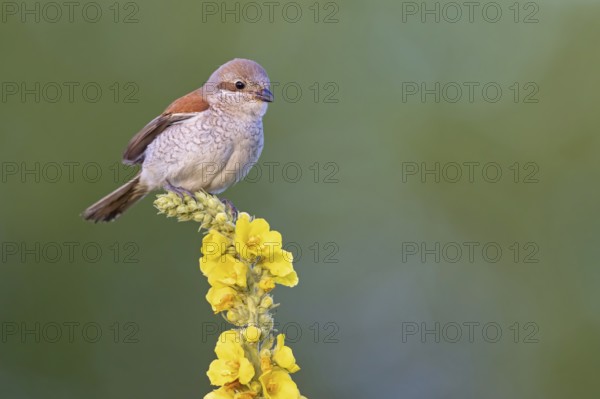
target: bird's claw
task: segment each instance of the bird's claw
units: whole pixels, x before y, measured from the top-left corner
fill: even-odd
[[[165,186],[165,189],[169,191],[174,192],[182,201],[185,199],[185,195],[187,195],[192,199],[196,201],[196,199],[195,194],[191,192],[191,191],[184,188],[175,186],[168,182]]]
[[[227,199],[221,199],[221,201],[226,207],[230,209],[231,213],[234,217],[234,220],[237,219],[238,214],[238,210],[237,209],[231,201]]]

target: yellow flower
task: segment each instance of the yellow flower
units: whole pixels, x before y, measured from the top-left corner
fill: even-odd
[[[245,264],[226,252],[231,243],[227,237],[215,231],[210,231],[204,238],[202,244],[202,252],[203,256],[200,260],[200,268],[203,274],[208,277],[209,283],[214,287],[233,286],[235,285],[246,288],[247,284],[247,267]]]
[[[293,257],[291,253],[282,249],[274,251],[270,257],[265,258],[261,258],[259,264],[271,274],[273,275],[276,283],[291,287],[298,285],[298,277],[292,265]]]
[[[233,330],[229,330],[221,334],[215,349],[218,358],[212,362],[207,373],[212,385],[222,386],[237,380],[242,384],[248,384],[254,376],[255,372],[254,368],[250,361],[245,356],[244,348],[241,346],[239,333]]]
[[[287,370],[291,373],[297,372],[300,368],[297,364],[291,348],[284,345],[285,339],[285,335],[280,333],[277,337],[277,343],[273,353],[273,359],[277,364],[279,366]]]
[[[276,231],[271,231],[268,223],[263,219],[250,220],[250,216],[243,212],[239,217],[236,224],[234,239],[234,243],[237,251],[241,257],[249,261],[254,262],[258,260],[258,264],[268,271],[274,277],[273,282],[292,287],[298,284],[298,278],[292,264],[293,257],[290,252],[283,250],[281,234]]]
[[[209,284],[214,287],[231,286],[237,285],[237,286],[245,288],[247,285],[247,274],[248,268],[245,263],[228,254],[221,255],[220,260],[210,260],[206,262],[201,262],[201,269],[208,278]]]
[[[281,248],[282,238],[280,233],[276,231],[271,231],[269,225],[265,219],[258,219],[250,220],[250,216],[246,213],[240,213],[236,224],[234,242],[238,253],[243,257],[251,261],[255,261],[259,257],[269,257],[275,251],[277,247]]]
[[[211,304],[212,310],[216,313],[231,309],[235,304],[238,300],[238,295],[235,289],[226,286],[224,287],[211,287],[206,296],[206,300]]]
[[[290,376],[286,371],[280,370],[272,370],[262,374],[259,379],[263,387],[263,393],[266,399],[300,399],[300,392]]]

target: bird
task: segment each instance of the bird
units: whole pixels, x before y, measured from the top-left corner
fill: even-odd
[[[108,222],[114,220],[149,193],[162,188],[174,192],[182,197],[200,191],[216,195],[243,179],[258,160],[264,146],[263,117],[267,113],[268,104],[274,101],[270,80],[264,68],[253,60],[237,58],[222,65],[213,73],[202,87],[174,101],[158,116],[151,121],[131,139],[123,155],[123,164],[142,166],[134,178],[86,209],[81,216],[86,220],[96,222]]]

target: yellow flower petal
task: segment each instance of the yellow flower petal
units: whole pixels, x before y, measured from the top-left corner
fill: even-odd
[[[240,361],[239,370],[239,379],[240,383],[245,385],[249,383],[252,379],[254,377],[255,371],[253,366],[248,359],[244,358],[243,357]]]
[[[200,259],[200,269],[205,276],[208,276],[214,268],[225,261],[224,257],[228,247],[230,246],[230,240],[226,237],[216,231],[212,230],[203,238],[201,251],[203,256]]]
[[[211,304],[212,310],[216,313],[231,309],[234,305],[237,300],[237,292],[233,288],[229,287],[211,287],[206,296],[207,301]]]
[[[274,278],[274,281],[279,284],[290,287],[293,287],[297,285],[299,281],[298,277],[295,271],[294,271],[289,274],[285,276],[281,277],[278,277]]]
[[[269,232],[270,231],[270,227],[268,223],[265,219],[261,218],[258,218],[253,220],[250,224],[249,229],[249,234],[252,236],[259,236]]]
[[[273,359],[277,364],[279,366],[287,370],[291,373],[297,372],[300,368],[297,364],[291,348],[284,345],[285,337],[284,333],[277,336],[277,344],[275,349],[273,353]]]
[[[250,227],[250,217],[247,213],[243,213],[238,216],[236,224],[235,231],[234,242],[237,252],[241,252],[241,251],[246,245],[248,238]]]
[[[201,252],[202,250],[203,257],[207,257],[209,259],[213,259],[218,258],[225,253],[230,244],[230,240],[225,236],[214,230],[212,230],[203,238]]]
[[[282,243],[282,238],[281,234],[277,231],[270,231],[268,230],[261,233],[262,238],[262,242],[265,244],[269,244],[273,246],[277,246],[277,244],[280,248]],[[265,220],[263,219],[258,219],[261,220]],[[265,225],[268,227],[268,224]]]
[[[222,387],[218,389],[213,391],[206,395],[205,395],[204,399],[235,399],[234,392],[230,390],[229,391],[226,387]]]
[[[278,250],[268,257],[261,258],[259,264],[270,271],[272,275],[279,276],[285,276],[289,274],[294,271],[292,263],[293,258],[290,252],[282,250]]]
[[[236,250],[242,258],[254,262],[257,258],[266,259],[272,263],[274,257],[281,258],[282,248],[282,238],[280,233],[276,231],[271,231],[268,222],[264,219],[255,219],[251,221],[249,215],[245,215],[238,218],[236,225],[234,239]]]
[[[296,385],[288,373],[282,370],[273,370],[265,373],[259,378],[263,386],[263,393],[266,399],[300,399],[300,393]]]
[[[216,265],[208,267],[210,271],[206,274],[209,282],[213,287],[224,286],[232,286],[236,285],[245,288],[247,285],[247,274],[248,268],[246,264],[230,255],[226,254],[222,256],[222,261],[218,262]]]
[[[200,260],[200,269],[204,276],[208,276],[219,264],[218,260],[201,257]]]
[[[220,334],[215,348],[215,352],[219,359],[233,360],[238,358],[239,356],[243,356],[243,350],[240,345],[241,341],[238,332],[234,330],[229,330]]]
[[[239,365],[233,368],[229,361],[218,359],[211,362],[207,375],[209,378],[212,385],[221,386],[230,383],[234,381],[238,378],[238,373]]]
[[[221,333],[215,349],[218,359],[211,363],[207,374],[212,384],[222,386],[238,380],[242,384],[248,384],[254,376],[255,372],[254,367],[246,357],[244,350],[240,342],[240,336],[238,331],[232,330]]]

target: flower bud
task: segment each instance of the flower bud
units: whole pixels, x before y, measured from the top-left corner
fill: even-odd
[[[268,309],[272,307],[273,305],[273,299],[270,295],[266,295],[261,301],[260,305],[259,305],[261,308]]]
[[[275,282],[272,278],[268,277],[261,279],[259,283],[259,287],[266,292],[268,292],[274,289],[275,287]]]
[[[246,328],[244,332],[244,337],[248,342],[253,343],[257,342],[260,340],[261,334],[261,330],[255,326],[250,325]]]
[[[215,217],[215,222],[218,223],[223,223],[227,222],[228,218],[225,212],[219,212]]]

